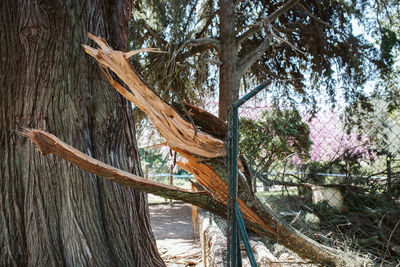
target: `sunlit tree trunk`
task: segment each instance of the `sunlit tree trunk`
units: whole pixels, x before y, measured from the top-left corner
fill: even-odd
[[[241,75],[237,72],[238,50],[235,38],[235,6],[234,1],[226,0],[220,0],[219,4],[220,8],[219,15],[221,21],[220,24],[220,39],[221,45],[220,58],[221,62],[219,82],[219,110],[218,117],[225,121],[227,120],[228,112],[229,107],[238,99]]]
[[[141,175],[134,127],[129,104],[109,86],[100,72],[96,63],[83,52],[81,43],[88,43],[87,31],[107,37],[113,46],[123,50],[125,46],[131,6],[130,1],[119,0],[109,1],[37,1],[33,0],[21,1],[5,0],[0,2],[0,149],[0,266],[164,266],[157,250],[149,222],[147,200],[144,194],[98,178],[77,168],[64,160],[53,156],[43,157],[34,148],[31,142],[16,133],[23,127],[42,129],[53,133],[85,153],[119,168]]]

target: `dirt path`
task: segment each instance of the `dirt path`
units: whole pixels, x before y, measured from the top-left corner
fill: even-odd
[[[176,267],[193,266],[202,266],[201,261],[201,248],[197,230],[196,233],[196,241],[193,241],[192,214],[191,205],[188,204],[174,203],[173,206],[165,205],[150,205],[150,211],[151,223],[154,234],[157,241],[157,246],[162,257],[167,265],[168,266]]]

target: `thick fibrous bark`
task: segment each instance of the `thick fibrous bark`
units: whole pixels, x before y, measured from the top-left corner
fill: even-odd
[[[219,156],[224,154],[221,140],[201,131],[193,138],[194,130],[193,125],[184,120],[173,108],[163,101],[142,81],[128,63],[127,58],[136,52],[126,53],[112,50],[102,39],[91,36],[101,48],[100,50],[85,46],[87,52],[98,60],[100,64],[113,70],[129,88],[130,92],[112,79],[108,71],[103,71],[107,78],[114,88],[127,98],[145,111],[152,119],[156,127],[165,138],[170,147],[186,158],[188,162],[179,162],[180,166],[194,174],[197,181],[208,191],[199,193],[194,193],[173,187],[165,186],[139,178],[113,168],[106,170],[105,166],[93,159],[87,158],[81,153],[71,149],[49,148],[48,145],[59,146],[58,141],[46,141],[40,138],[43,133],[39,131],[32,131],[28,134],[44,153],[54,153],[62,157],[86,170],[122,184],[156,194],[186,201],[200,206],[222,216],[226,213],[227,193],[227,171],[223,160]],[[287,225],[279,221],[270,210],[263,206],[259,200],[249,193],[249,189],[243,177],[239,177],[239,205],[248,227],[261,234],[274,239],[293,250],[301,256],[322,264],[333,265],[338,259],[337,251],[319,244],[308,239]],[[78,158],[71,157],[70,153],[75,154]],[[52,140],[56,137],[46,134]]]
[[[34,0],[19,1],[1,0],[0,5],[0,208],[0,266],[165,266],[158,252],[150,226],[146,195],[142,192],[115,184],[85,172],[54,156],[42,157],[27,140],[15,134],[22,127],[43,129],[51,132],[70,143],[85,153],[124,170],[141,175],[130,103],[112,90],[92,60],[85,55],[80,43],[88,41],[87,30],[102,35],[111,41],[113,46],[123,50],[126,45],[128,25],[131,14],[131,1],[125,0],[40,1]]]

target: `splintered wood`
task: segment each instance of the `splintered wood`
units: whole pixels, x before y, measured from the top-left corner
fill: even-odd
[[[83,46],[86,52],[97,60],[101,65],[110,69],[117,74],[120,79],[129,87],[130,92],[114,80],[108,72],[102,68],[103,73],[112,86],[126,98],[140,108],[151,118],[152,122],[171,148],[184,156],[188,161],[187,163],[179,162],[178,164],[185,170],[193,174],[198,182],[208,189],[216,200],[226,204],[228,199],[228,187],[224,180],[217,175],[210,166],[206,164],[198,163],[198,159],[191,154],[194,154],[202,157],[211,158],[225,155],[224,145],[223,141],[211,135],[201,131],[196,131],[196,136],[194,126],[185,120],[168,104],[161,99],[148,85],[143,82],[139,76],[130,65],[127,59],[131,56],[139,52],[146,51],[153,51],[152,49],[133,51],[126,53],[112,50],[107,44],[104,39],[94,36],[89,33],[89,37],[97,43],[101,49],[95,49],[84,44]],[[245,219],[261,225],[269,232],[274,233],[273,229],[264,223],[262,219],[241,200],[239,198],[238,203]]]
[[[89,34],[89,37],[99,45],[100,49],[96,49],[83,44],[86,52],[98,61],[105,76],[109,82],[118,92],[145,112],[151,118],[152,122],[171,148],[181,154],[188,161],[178,163],[182,168],[193,174],[198,182],[193,184],[200,190],[193,192],[169,185],[165,185],[142,178],[115,168],[90,157],[69,146],[50,134],[39,130],[27,129],[25,135],[32,139],[43,154],[53,153],[65,159],[83,169],[109,180],[156,195],[179,200],[199,206],[225,218],[227,212],[228,190],[227,184],[215,171],[212,166],[203,162],[200,158],[206,158],[211,161],[225,155],[224,143],[222,139],[225,134],[226,129],[217,118],[210,119],[212,128],[207,123],[209,115],[204,111],[189,106],[190,113],[197,116],[200,122],[205,122],[202,129],[209,128],[207,132],[200,130],[195,131],[195,126],[188,122],[173,108],[159,97],[149,86],[144,83],[128,62],[129,57],[141,51],[154,51],[154,49],[145,49],[126,53],[112,50],[103,39]],[[263,235],[274,239],[304,257],[325,265],[334,265],[338,260],[339,251],[316,243],[277,219],[275,215],[255,197],[254,202],[250,204],[239,199],[238,204],[248,227]],[[110,69],[129,87],[129,91],[114,80],[108,71]]]
[[[225,155],[224,145],[223,141],[208,134],[197,130],[195,138],[193,125],[184,120],[170,105],[165,102],[148,86],[144,83],[130,65],[127,59],[139,51],[133,51],[126,53],[112,50],[103,39],[89,34],[89,37],[93,40],[100,46],[100,50],[84,45],[85,51],[96,59],[99,63],[115,72],[129,88],[130,92],[114,80],[106,70],[102,69],[105,76],[112,86],[126,98],[148,114],[157,129],[166,140],[167,144],[174,150],[182,154],[189,161],[186,163],[179,162],[178,164],[184,169],[195,175],[196,180],[206,188],[219,202],[226,203],[228,199],[228,188],[226,183],[206,164],[198,163],[198,159],[190,155],[193,154],[209,158],[221,156]],[[259,216],[246,205],[243,201],[239,199],[238,204],[245,218],[255,223],[263,225],[267,230],[273,233],[272,229],[265,224]]]
[[[224,180],[216,174],[210,166],[204,163],[200,163],[198,159],[181,151],[177,151],[184,156],[187,160],[187,162],[177,162],[178,165],[183,169],[193,174],[198,182],[200,183],[211,192],[211,193],[217,200],[226,204],[228,200],[228,186]],[[238,204],[241,211],[245,219],[261,225],[268,231],[273,234],[276,232],[273,229],[267,225],[265,223],[261,218],[240,199],[238,199]]]
[[[190,152],[203,157],[212,158],[225,155],[224,142],[204,132],[197,131],[196,136],[193,125],[184,120],[174,109],[160,98],[138,75],[129,64],[128,59],[139,51],[133,51],[126,53],[112,50],[106,43],[104,39],[89,34],[89,37],[97,43],[101,49],[96,49],[83,44],[83,46],[86,52],[97,60],[103,66],[108,68],[117,74],[120,79],[129,87],[129,91],[112,79],[111,75],[106,70],[104,73],[107,79],[114,88],[148,115],[161,135],[167,140],[168,145]]]

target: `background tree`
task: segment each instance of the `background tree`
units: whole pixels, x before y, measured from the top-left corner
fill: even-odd
[[[308,124],[302,121],[300,114],[294,110],[271,110],[262,112],[259,120],[255,120],[250,118],[242,118],[240,121],[239,149],[241,154],[252,161],[258,167],[254,171],[267,173],[272,170],[273,166],[281,164],[286,159],[290,159],[293,157],[300,159],[305,159],[309,158],[309,153],[312,143],[310,139],[310,130]]]
[[[117,167],[140,175],[141,171],[138,159],[134,125],[131,119],[131,106],[107,84],[97,65],[84,54],[81,44],[88,42],[87,31],[105,36],[115,48],[124,49],[127,42],[128,22],[131,15],[131,1],[41,1],[32,0],[22,2],[0,1],[1,30],[0,37],[0,89],[0,168],[1,172],[0,187],[0,266],[163,266],[150,226],[145,194],[99,179],[95,176],[85,172],[56,157],[41,157],[28,140],[17,135],[15,131],[23,127],[44,129],[62,137],[82,151]]]
[[[369,60],[375,60],[372,47],[363,37],[353,35],[351,18],[362,17],[362,11],[365,5],[340,1],[230,1],[226,0],[214,1],[170,1],[166,6],[160,1],[154,0],[139,2],[135,7],[130,39],[134,48],[145,46],[158,47],[168,53],[161,55],[151,55],[145,59],[136,59],[135,66],[148,82],[152,83],[162,96],[173,96],[171,88],[184,99],[189,100],[199,89],[201,97],[205,89],[212,90],[219,87],[219,117],[226,120],[228,107],[238,98],[240,88],[259,82],[267,77],[273,81],[273,93],[277,99],[301,99],[304,103],[315,104],[318,92],[325,89],[333,100],[335,93],[335,86],[339,83],[346,87],[346,98],[359,97],[360,87],[367,78],[366,74],[371,66]]]
[[[254,119],[246,117],[240,119],[239,125],[239,152],[248,160],[250,169],[254,179],[253,184],[253,192],[257,191],[256,183],[258,179],[264,183],[264,190],[267,191],[269,186],[273,185],[273,181],[270,180],[270,173],[275,170],[280,169],[285,170],[288,165],[292,165],[292,159],[303,160],[309,158],[309,153],[312,143],[310,139],[310,130],[307,123],[303,122],[301,116],[297,110],[280,110],[276,108],[271,110],[265,110],[259,114],[259,119]]]

